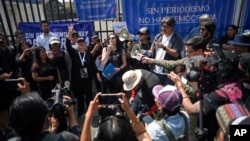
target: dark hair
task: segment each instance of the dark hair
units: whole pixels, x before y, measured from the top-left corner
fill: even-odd
[[[138,141],[135,133],[131,125],[129,120],[126,117],[122,116],[112,116],[114,115],[106,117],[100,124],[100,127],[98,136],[98,140],[101,141]]]
[[[169,116],[177,114],[179,111],[180,113],[180,108],[181,107],[177,108],[173,111],[170,111],[164,108],[162,108],[162,109],[157,111],[155,118],[155,120],[160,120]]]
[[[35,48],[34,57],[33,62],[34,60],[34,64],[35,62],[38,66],[42,66],[43,65],[43,61],[42,63],[40,56],[40,52],[43,48],[46,52],[46,50],[43,46],[39,46]],[[48,62],[53,64],[52,60],[47,57],[46,60]]]
[[[26,94],[25,94],[18,97],[14,100],[10,107],[9,113],[10,117],[10,123],[11,127],[13,127],[17,134],[21,136],[22,139],[30,140],[34,140],[35,137],[40,134],[43,128],[46,119],[47,111],[47,107],[45,103],[42,98],[41,98],[37,92],[31,92]]]
[[[184,45],[188,45],[192,46],[192,47],[196,52],[198,49],[202,49],[204,52],[206,49],[206,45],[205,41],[202,37],[198,36],[195,36],[187,40],[184,44]]]
[[[63,131],[67,130],[67,124],[66,113],[65,108],[61,105],[59,104],[55,104],[57,105],[54,105],[51,111],[50,110],[51,116],[52,116],[57,119],[58,119],[58,120],[60,124],[57,130],[57,133],[59,133]]]
[[[236,25],[230,24],[232,25],[229,25],[225,28],[228,29],[230,27],[236,31],[237,34],[238,30],[238,27]]]
[[[211,21],[207,21],[202,24],[211,34],[212,36],[214,34],[216,27],[215,22]]]
[[[22,45],[25,44],[29,46],[30,49],[32,46],[32,44],[28,43],[30,42],[25,41],[18,44],[18,53],[22,54],[23,52],[23,50],[21,48]]]
[[[171,27],[175,26],[176,22],[174,18],[172,17],[167,17],[163,18],[163,19],[161,23],[161,26],[164,22],[165,23],[169,26]]]
[[[15,37],[17,37],[19,35],[24,35],[24,34],[21,30],[17,30],[15,33]]]
[[[45,23],[49,24],[50,23],[46,20],[42,20],[40,23],[40,26],[43,26],[41,25]]]

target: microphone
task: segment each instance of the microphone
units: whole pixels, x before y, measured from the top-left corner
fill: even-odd
[[[64,89],[70,90],[70,84],[71,86],[70,81],[65,81],[64,84]]]

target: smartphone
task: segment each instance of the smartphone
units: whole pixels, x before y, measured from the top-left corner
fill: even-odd
[[[18,79],[6,79],[4,80],[8,87],[9,86],[17,87],[17,84],[23,82]]]
[[[148,124],[152,122],[153,120],[153,118],[149,115],[147,115],[143,117],[142,120],[143,123],[147,123]]]
[[[118,104],[119,106],[120,102],[119,100],[120,96],[121,95],[115,94],[102,94],[100,95],[99,95],[98,99],[100,104],[103,105],[117,105]]]
[[[9,90],[20,91],[18,88],[17,84],[20,83],[21,83],[23,82],[17,79],[6,79],[4,80],[4,84],[8,89]]]

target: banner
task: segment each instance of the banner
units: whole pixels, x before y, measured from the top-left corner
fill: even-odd
[[[102,20],[113,19],[117,17],[116,2],[116,0],[76,0],[74,1],[77,13],[80,22],[81,21],[87,21]]]
[[[62,49],[66,49],[65,42],[66,44],[66,39],[68,32],[68,25],[73,24],[74,24],[74,30],[77,31],[80,36],[84,38],[88,45],[90,42],[92,33],[94,30],[93,26],[93,22],[52,22],[54,23],[49,23],[50,27],[50,31],[56,33],[60,39],[61,47]],[[24,32],[26,41],[30,43],[34,46],[36,46],[36,37],[43,33],[42,32],[40,25],[40,22],[31,22],[33,23],[20,22],[18,25],[18,30],[20,30]]]
[[[216,36],[219,37],[225,33],[226,27],[227,25],[232,24],[233,20],[234,8],[236,0],[229,0],[225,1],[219,0],[135,0],[122,0],[122,6],[123,11],[124,19],[127,23],[127,26],[131,34],[137,34],[137,30],[141,27],[145,26],[149,28],[151,33],[151,40],[158,33],[160,32],[160,27],[162,19],[167,16],[171,16],[175,18],[176,22],[175,32],[183,38],[191,31],[194,27],[199,26],[199,17],[203,14],[209,14],[213,19],[216,23],[217,28],[216,29]]]
[[[242,24],[243,31],[246,30],[250,30],[250,15],[249,17],[250,9],[250,1],[249,0],[245,2],[248,4],[246,4],[246,8],[243,19],[243,26]]]

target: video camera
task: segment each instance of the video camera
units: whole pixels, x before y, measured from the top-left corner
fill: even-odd
[[[210,46],[213,52],[213,53],[211,57],[205,58],[202,56],[197,56],[191,57],[187,66],[189,70],[187,74],[187,79],[192,82],[198,82],[198,85],[199,89],[205,93],[209,93],[219,87],[219,84],[225,79],[229,79],[231,71],[233,68],[232,62],[226,57],[218,43],[214,43]]]
[[[54,95],[54,96],[46,101],[47,103],[48,109],[51,110],[54,106],[59,105],[63,107],[65,106],[63,105],[67,105],[76,104],[76,101],[73,99],[70,88],[70,83],[69,81],[65,81],[64,86],[65,87],[61,87],[61,85],[59,84],[55,87],[56,88],[52,90],[52,92]],[[63,97],[64,96],[68,96],[72,98],[72,100],[69,100]]]

